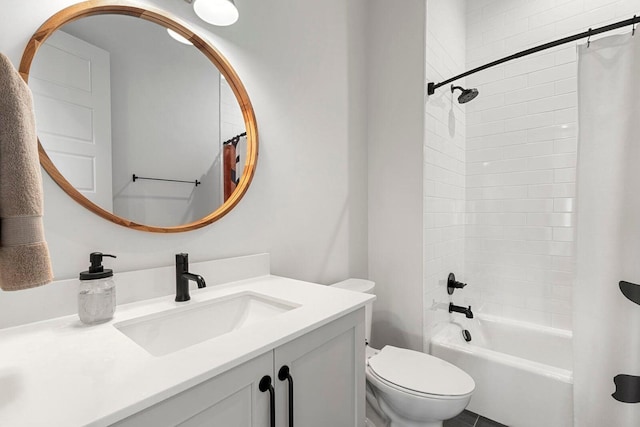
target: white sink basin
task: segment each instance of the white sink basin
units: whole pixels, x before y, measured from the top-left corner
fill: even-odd
[[[298,304],[277,300],[252,292],[243,292],[170,310],[141,317],[114,324],[116,328],[154,356],[162,356],[222,335],[244,327],[258,323],[298,307]]]

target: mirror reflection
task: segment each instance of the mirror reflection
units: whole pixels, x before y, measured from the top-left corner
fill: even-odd
[[[39,48],[31,66],[29,81],[33,94],[40,142],[55,165],[69,183],[95,204],[116,215],[138,223],[166,227],[190,223],[206,216],[221,206],[231,195],[244,167],[246,144],[245,127],[242,111],[229,85],[211,61],[192,45],[181,43],[170,37],[165,28],[152,22],[125,15],[97,15],[82,18],[61,27]]]

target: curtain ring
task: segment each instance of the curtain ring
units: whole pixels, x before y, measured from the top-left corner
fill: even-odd
[[[636,17],[636,15],[634,15],[633,18],[634,21],[632,25],[632,36],[634,36],[635,35],[636,25],[635,21]]]
[[[588,33],[587,48],[589,48],[590,44],[590,40],[592,29],[593,28],[589,28]]]

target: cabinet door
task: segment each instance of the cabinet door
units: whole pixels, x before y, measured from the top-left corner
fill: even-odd
[[[278,373],[282,366],[288,365],[293,380],[294,416],[294,427],[363,427],[365,418],[364,414],[365,360],[364,309],[361,309],[279,347],[274,351],[276,387],[276,418],[278,427],[289,427],[289,397],[288,382],[279,380]]]
[[[265,375],[269,375],[273,378],[273,352],[267,353],[189,389],[113,425],[120,427],[160,427],[164,426],[203,427],[269,427],[269,392],[259,392],[258,386],[260,379]]]

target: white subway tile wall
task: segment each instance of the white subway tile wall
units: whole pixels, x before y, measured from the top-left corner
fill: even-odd
[[[466,85],[479,88],[480,95],[467,106],[465,184],[456,194],[464,193],[466,187],[465,276],[470,285],[463,290],[465,304],[470,304],[478,311],[571,330],[572,291],[575,267],[575,195],[577,139],[577,82],[576,43],[554,48],[466,77]],[[507,55],[584,30],[640,15],[640,0],[467,0],[466,5],[466,69],[470,69]],[[432,80],[453,75],[446,67],[434,67],[432,63],[426,76]],[[441,106],[439,119],[446,125],[445,107]],[[465,162],[465,152],[457,160]],[[439,56],[430,54],[428,60]],[[455,141],[462,148],[465,143]]]
[[[438,332],[438,328],[449,322],[446,286],[446,279],[450,271],[455,273],[460,279],[464,278],[465,189],[465,149],[466,133],[465,106],[457,103],[458,90],[454,97],[448,87],[438,90],[436,94],[427,98],[425,102],[424,168],[424,271],[424,345],[427,350],[432,335]],[[429,0],[427,4],[426,75],[428,81],[437,81],[465,70],[465,0]],[[463,81],[456,83],[464,85]]]

